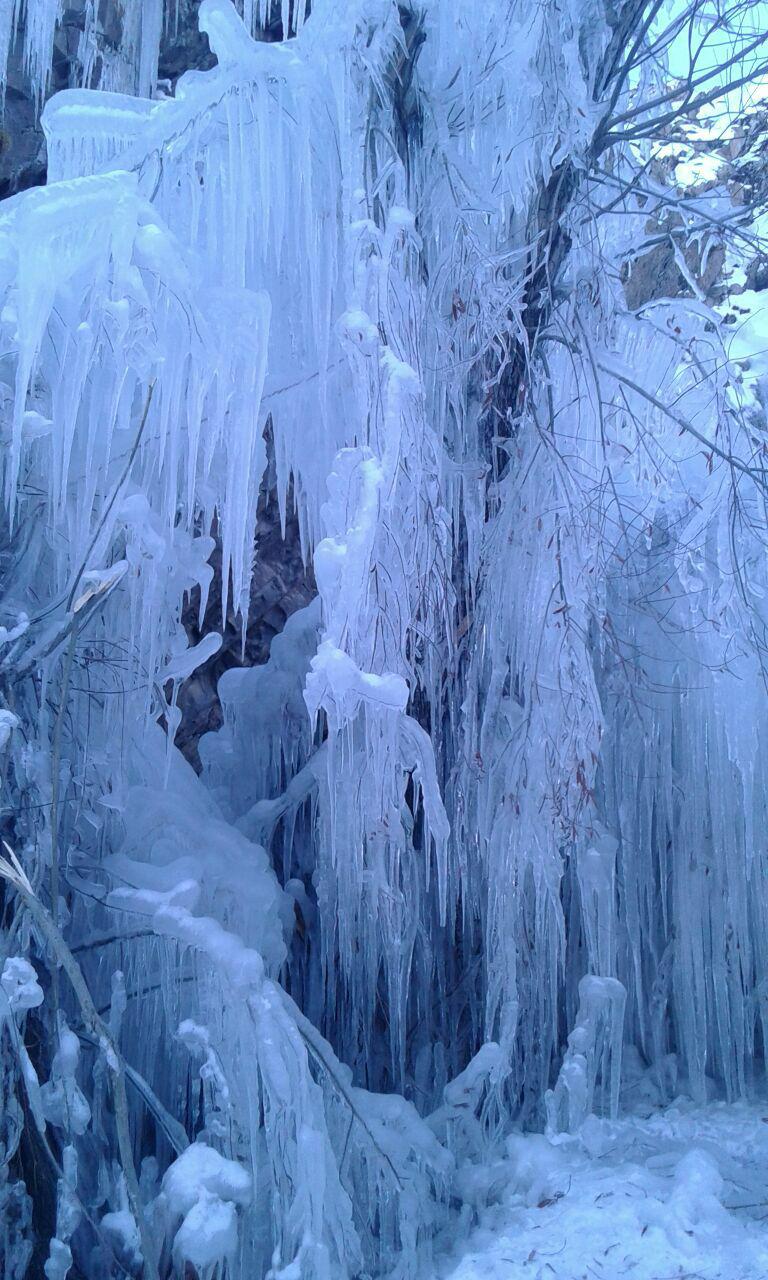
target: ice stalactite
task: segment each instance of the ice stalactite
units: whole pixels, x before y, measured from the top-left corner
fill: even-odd
[[[57,28],[67,20],[76,22],[80,30],[77,54],[71,61],[71,76],[80,84],[90,87],[98,83],[100,88],[151,97],[157,88],[158,62],[163,25],[171,16],[165,12],[164,0],[136,0],[126,5],[114,4],[111,16],[113,29],[104,39],[103,22],[109,27],[109,7],[94,0],[83,0],[70,7],[61,0],[4,0],[0,9],[0,65],[4,82],[11,55],[17,52],[37,110],[41,109],[50,90],[55,53]]]
[[[594,1114],[596,1105],[595,1090],[597,1078],[601,1079],[604,1096],[600,1111],[614,1116],[618,1114],[626,988],[616,979],[588,975],[581,979],[579,986],[579,1001],[575,1024],[568,1037],[568,1043],[554,1089],[544,1094],[549,1133],[556,1134],[561,1131],[577,1132],[588,1116]]]
[[[600,708],[584,638],[589,628],[589,583],[580,571],[585,557],[581,530],[573,524],[567,478],[558,459],[557,423],[551,424],[549,441],[533,429],[527,440],[518,433],[515,446],[523,462],[520,475],[504,484],[502,504],[485,549],[486,562],[492,566],[485,588],[481,640],[476,649],[466,716],[467,814],[462,839],[475,841],[487,897],[482,927],[486,951],[486,1018],[510,1056],[515,1088],[542,1097],[558,1037],[559,970],[564,966],[566,938],[561,883],[569,858],[581,857],[583,814],[588,811],[600,732]],[[525,590],[508,589],[510,581],[526,582]],[[538,512],[534,520],[525,519],[528,510]]]
[[[158,91],[158,64],[163,36],[178,29],[180,0],[102,0],[78,0],[71,6],[60,0],[2,0],[0,7],[0,78],[4,86],[11,60],[16,57],[28,84],[36,111],[40,112],[50,91],[55,58],[68,46],[66,36],[57,50],[57,30],[67,26],[79,32],[75,54],[69,51],[69,81],[73,88],[85,88],[136,96],[141,100],[151,100]],[[248,31],[255,37],[261,37],[277,18],[284,38],[296,35],[304,26],[309,6],[305,0],[238,0],[237,10],[244,18]]]
[[[405,1068],[404,1019],[418,924],[429,896],[431,867],[440,924],[446,916],[448,823],[439,790],[432,747],[425,731],[405,710],[417,678],[417,651],[435,641],[426,628],[445,629],[449,610],[446,596],[447,522],[439,504],[437,444],[424,417],[424,396],[416,369],[380,342],[379,328],[359,306],[342,316],[343,335],[354,349],[358,376],[365,380],[366,401],[380,399],[380,414],[366,425],[369,443],[339,453],[328,481],[330,498],[323,508],[327,537],[315,548],[314,561],[323,612],[324,633],[307,679],[305,697],[314,722],[322,709],[328,725],[324,784],[320,791],[321,853],[317,885],[328,987],[335,1001],[347,988],[351,1021],[348,1051],[353,1060],[369,1061],[380,966],[388,989],[387,1004],[398,1013],[389,1031],[393,1073],[402,1088]],[[369,250],[374,288],[387,307],[380,327],[389,328],[390,308],[401,300],[391,278],[398,242],[413,234],[413,218],[396,206],[379,245],[375,236]],[[420,809],[422,818],[419,854],[414,843],[414,816]],[[420,885],[408,869],[422,865],[425,877]],[[408,784],[414,788],[409,808],[405,801]],[[432,981],[427,957],[423,980]],[[331,1021],[338,1020],[338,1010],[328,1009]]]
[[[20,21],[23,17],[23,65],[30,78],[38,105],[42,105],[47,93],[53,57],[55,28],[62,9],[61,0],[40,0],[40,4],[32,0],[9,0],[4,6],[6,12],[3,17],[3,46],[1,50],[7,59],[9,49]]]

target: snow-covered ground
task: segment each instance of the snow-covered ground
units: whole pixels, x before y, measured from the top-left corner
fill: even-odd
[[[455,1255],[436,1270],[440,1280],[639,1280],[764,1280],[768,1275],[768,1105],[711,1103],[702,1108],[681,1097],[663,1111],[646,1108],[616,1122],[590,1118],[578,1136],[516,1136],[508,1141],[508,1156],[483,1176],[485,1194],[496,1202],[484,1210],[459,1259]]]

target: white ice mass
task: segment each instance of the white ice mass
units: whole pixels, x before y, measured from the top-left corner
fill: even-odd
[[[0,202],[0,1270],[7,1280],[576,1280],[759,1279],[768,1273],[768,222],[768,7],[754,0],[191,0],[0,0],[0,67],[8,66],[7,111],[22,81],[46,139],[47,181]],[[307,590],[257,664],[247,657],[267,509]],[[162,75],[164,41],[183,38],[203,54],[177,80]],[[208,671],[210,713],[184,755],[192,686]],[[70,42],[69,86],[52,93],[63,31]]]

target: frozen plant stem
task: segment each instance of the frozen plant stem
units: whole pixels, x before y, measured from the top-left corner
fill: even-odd
[[[52,920],[57,923],[59,918],[59,801],[62,729],[67,705],[71,672],[74,660],[78,631],[78,619],[74,616],[70,636],[65,655],[52,743],[51,760],[51,804],[50,817],[51,851],[50,890]],[[58,965],[54,965],[52,973],[52,984],[54,1011],[55,1016],[59,1008],[59,988]]]
[[[125,1070],[120,1050],[114,1042],[109,1029],[96,1010],[79,966],[51,915],[39,901],[10,846],[3,841],[9,861],[0,858],[0,874],[13,886],[37,928],[52,952],[56,963],[64,969],[76,998],[85,1024],[93,1033],[106,1060],[112,1087],[118,1148],[131,1211],[141,1237],[144,1280],[160,1280],[153,1246],[147,1229],[141,1205],[137,1175],[133,1159],[125,1081]]]

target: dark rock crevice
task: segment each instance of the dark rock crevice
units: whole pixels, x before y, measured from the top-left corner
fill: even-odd
[[[229,603],[226,619],[222,619],[221,604],[222,547],[214,527],[216,545],[209,562],[215,572],[201,627],[199,623],[200,592],[197,588],[185,603],[182,620],[191,646],[198,643],[206,635],[216,631],[223,636],[222,646],[212,659],[198,668],[179,690],[178,704],[183,716],[174,742],[198,772],[201,766],[198,750],[199,739],[204,733],[217,730],[223,721],[217,688],[220,675],[234,667],[249,667],[262,664],[268,660],[271,641],[282,630],[291,614],[309,604],[317,593],[312,566],[305,563],[301,551],[298,522],[289,491],[285,538],[281,530],[270,435],[268,430],[266,434],[270,461],[261,484],[256,515],[253,567],[244,648],[241,619]]]

